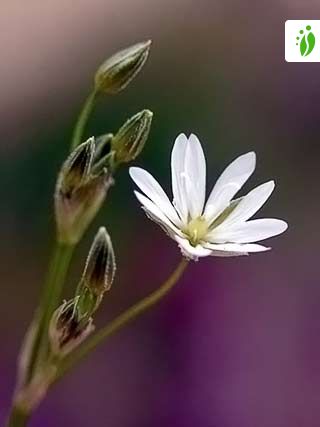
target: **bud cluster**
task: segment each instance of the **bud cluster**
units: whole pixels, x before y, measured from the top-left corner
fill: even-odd
[[[105,228],[101,226],[92,244],[87,260],[82,277],[78,286],[75,297],[71,300],[62,304],[54,313],[51,320],[49,328],[49,337],[52,353],[59,357],[64,357],[83,342],[94,329],[93,320],[93,316],[101,302],[105,292],[111,288],[115,275],[116,266],[113,248],[111,240]]]
[[[148,57],[151,44],[149,40],[120,51],[109,58],[98,68],[94,78],[94,86],[86,100],[76,123],[71,143],[72,152],[64,162],[59,172],[54,195],[57,241],[61,247],[73,246],[78,243],[105,200],[108,191],[114,182],[113,175],[118,167],[135,159],[141,152],[149,135],[153,113],[147,109],[136,114],[126,121],[115,134],[107,133],[96,138],[92,137],[81,143],[86,124],[98,96],[102,94],[116,94],[125,89],[141,70]],[[51,314],[58,301],[63,285],[63,280],[71,259],[63,252],[53,259],[46,290],[39,312],[31,326],[24,343],[20,359],[15,402],[29,414],[43,398],[49,387],[56,378],[61,360],[80,345],[94,330],[93,318],[106,292],[110,289],[115,277],[116,263],[111,239],[105,228],[101,227],[95,237],[89,252],[84,270],[73,298],[64,302]]]
[[[78,314],[76,303],[74,299],[67,302],[64,302],[54,313],[51,320],[49,328],[49,336],[51,347],[53,354],[60,357],[64,357],[82,343],[94,329],[93,320],[91,317],[87,318],[81,318]]]
[[[103,151],[107,141],[100,141],[100,146],[97,154],[96,150],[96,143],[94,138],[90,138],[74,150],[64,163],[58,176],[55,195],[55,206],[58,240],[63,243],[70,244],[74,244],[79,241],[83,233],[99,209],[106,196],[108,190],[113,183],[109,162],[110,156]],[[100,157],[104,154],[104,160]]]
[[[139,155],[144,147],[150,131],[153,113],[148,110],[143,110],[126,121],[115,134],[107,133],[96,138],[92,137],[75,148],[63,164],[58,176],[55,194],[55,207],[58,241],[63,244],[74,245],[80,240],[84,232],[98,211],[106,196],[108,190],[114,182],[113,175],[119,165],[132,161]],[[109,290],[114,279],[116,266],[114,253],[111,240],[105,228],[101,227],[96,235],[91,247],[82,276],[79,282],[75,296],[70,300],[62,304],[54,313],[51,319],[49,330],[49,336],[52,352],[62,358],[79,345],[93,330],[93,316],[101,303],[105,292]],[[95,93],[117,93],[124,89],[137,74],[144,64],[148,56],[151,42],[147,41],[130,47],[112,56],[100,66],[95,76]]]

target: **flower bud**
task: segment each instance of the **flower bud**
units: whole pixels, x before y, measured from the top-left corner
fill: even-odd
[[[79,187],[86,181],[89,174],[95,149],[95,143],[94,138],[89,138],[86,142],[80,145],[72,152],[67,160],[64,164],[61,171],[60,176],[59,183],[61,190],[64,194],[69,195],[77,188]]]
[[[58,177],[55,194],[55,208],[58,238],[61,243],[69,244],[73,244],[77,243],[99,209],[105,198],[107,191],[113,183],[112,175],[106,167],[100,168],[99,171],[95,171],[95,142],[92,137],[88,141],[78,146],[71,154],[62,167]]]
[[[89,252],[83,274],[77,289],[76,295],[77,301],[76,305],[78,314],[81,318],[92,316],[99,306],[106,291],[109,290],[113,282],[116,270],[115,257],[111,240],[105,228],[101,227],[95,237]]]
[[[115,257],[111,239],[105,228],[106,227],[101,227],[95,237],[89,252],[82,279],[85,286],[92,290],[92,292],[98,296],[111,288],[115,275],[116,268]]]
[[[77,309],[76,300],[72,300],[68,302],[65,302],[54,312],[49,325],[49,337],[52,353],[59,357],[64,357],[82,343],[94,329],[93,320],[91,317],[82,317],[78,315]]]
[[[130,162],[138,156],[143,149],[149,135],[153,114],[150,110],[143,110],[135,115],[125,122],[125,123],[119,130],[112,140],[112,149],[115,153],[115,162],[122,163]]]
[[[118,52],[105,61],[98,69],[95,76],[95,87],[97,91],[103,92],[109,94],[114,94],[118,93],[125,88],[138,73],[145,63],[149,53],[151,42],[150,40],[134,45]]]

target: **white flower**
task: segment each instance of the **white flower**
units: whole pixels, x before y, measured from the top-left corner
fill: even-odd
[[[287,230],[287,222],[270,218],[249,220],[262,206],[270,196],[275,186],[274,181],[267,182],[250,191],[246,196],[232,200],[254,171],[256,163],[256,156],[254,152],[250,152],[235,159],[224,171],[215,184],[206,203],[206,164],[204,154],[198,138],[192,133],[188,139],[183,133],[177,137],[172,151],[171,160],[173,202],[172,204],[160,185],[147,171],[137,167],[131,167],[129,172],[132,179],[144,194],[135,191],[136,196],[148,216],[165,229],[169,236],[176,241],[186,257],[193,259],[210,255],[221,256],[229,256],[246,255],[251,252],[258,252],[265,251],[271,248],[253,243],[279,234]]]

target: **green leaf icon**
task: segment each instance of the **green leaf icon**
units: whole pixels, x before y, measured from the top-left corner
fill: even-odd
[[[307,36],[305,35],[302,37],[300,45],[300,50],[301,56],[305,57],[306,56],[310,54],[313,50],[315,46],[315,37],[313,33],[311,31]]]

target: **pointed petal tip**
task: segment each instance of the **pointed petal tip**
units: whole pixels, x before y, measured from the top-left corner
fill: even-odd
[[[137,198],[140,202],[140,197],[144,195],[143,194],[136,190],[134,190],[134,194]]]
[[[270,181],[265,182],[267,183],[261,184],[267,187],[270,187],[270,191],[272,188],[272,192],[275,187],[275,180],[268,180]]]
[[[252,164],[252,168],[255,169],[256,163],[256,157],[257,157],[255,152],[253,151],[251,151],[239,156],[237,160],[242,159],[244,162],[244,160],[251,164]]]
[[[246,245],[248,254],[252,253],[265,252],[269,251],[273,248],[265,246],[264,246],[260,244],[256,243],[249,243],[247,244],[243,244],[244,247]]]
[[[141,207],[144,209],[145,207],[146,202],[143,201],[146,200],[147,200],[147,203],[150,203],[151,201],[150,199],[143,194],[136,190],[134,190],[134,194],[138,200],[138,203],[139,201]]]
[[[270,196],[275,187],[275,181],[273,180],[269,180],[269,181],[262,183],[255,187],[252,191],[257,190],[255,189],[266,190],[270,191]],[[250,194],[251,192],[247,193]]]

